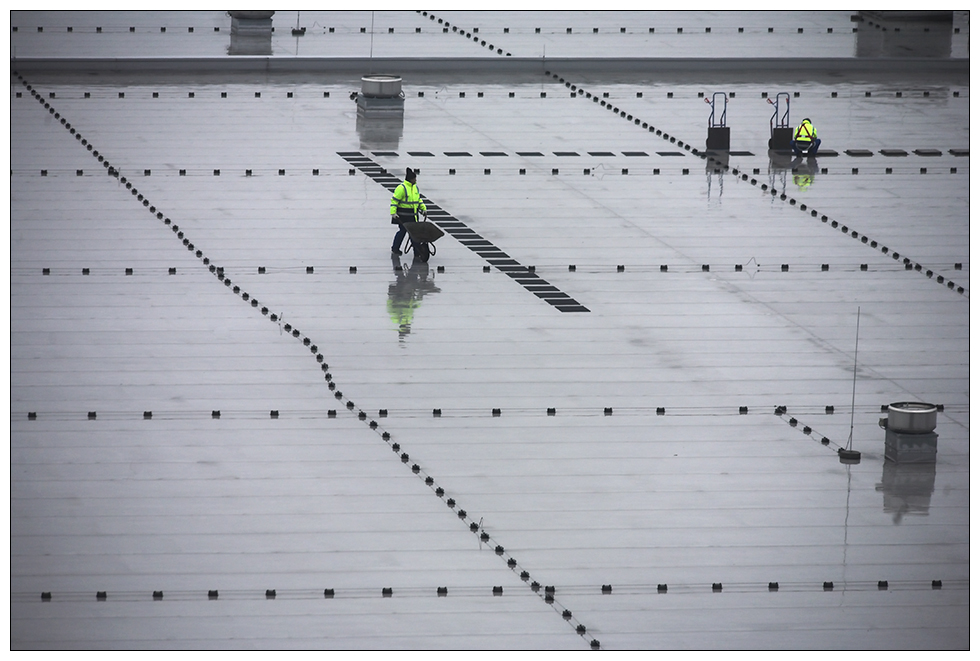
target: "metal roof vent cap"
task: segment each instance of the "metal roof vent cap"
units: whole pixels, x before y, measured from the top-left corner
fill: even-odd
[[[898,402],[888,405],[887,430],[900,433],[923,434],[932,432],[936,428],[937,420],[937,406],[933,404],[917,402]]]
[[[363,96],[375,98],[388,98],[399,97],[402,93],[402,78],[399,76],[384,74],[371,74],[362,77],[361,82],[362,82],[361,93]]]

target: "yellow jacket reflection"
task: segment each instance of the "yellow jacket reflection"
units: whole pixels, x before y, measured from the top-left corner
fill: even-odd
[[[800,190],[803,191],[807,190],[813,182],[814,178],[812,174],[796,174],[793,178],[795,186],[796,184]]]
[[[410,333],[415,311],[421,304],[423,297],[427,294],[441,291],[429,277],[429,269],[428,264],[420,262],[414,262],[410,268],[405,269],[397,258],[393,257],[392,261],[394,273],[396,277],[395,281],[389,284],[388,293],[387,310],[390,318],[397,328],[400,341],[404,341]]]

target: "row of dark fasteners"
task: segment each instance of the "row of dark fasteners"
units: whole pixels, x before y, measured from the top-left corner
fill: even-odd
[[[659,416],[665,416],[668,412],[667,407],[650,407]],[[774,414],[781,416],[787,414],[787,406],[777,406],[774,410]],[[490,413],[491,417],[501,417],[504,409],[498,408],[491,408]],[[554,407],[545,408],[545,414],[550,417],[558,415],[558,409]],[[737,415],[748,415],[750,411],[749,406],[739,406]],[[443,418],[443,410],[435,407],[432,411],[432,417]],[[389,409],[379,409],[377,417],[386,419],[389,415]],[[213,419],[220,419],[222,415],[221,410],[212,410],[209,416]],[[327,381],[332,381],[332,375],[326,371],[328,367],[327,363],[321,363]],[[280,418],[280,410],[269,410],[269,418],[274,419]],[[325,414],[329,418],[337,418],[337,409],[328,409]],[[93,420],[98,419],[98,411],[89,411],[86,419]],[[614,412],[613,407],[604,407],[603,416],[612,416]],[[38,412],[28,412],[27,416],[28,420],[38,420]],[[153,419],[153,411],[144,411],[142,415],[143,419]],[[834,414],[835,406],[825,406],[825,414],[830,415]],[[367,413],[359,410],[358,417],[362,420],[367,420]],[[788,420],[790,425],[796,427],[798,422],[796,418],[792,417]],[[352,411],[355,407],[353,402],[347,402],[347,409]],[[885,404],[880,407],[881,412],[887,412],[889,406]],[[944,405],[937,404],[938,411],[944,411]],[[463,413],[468,417],[473,413],[468,410]],[[165,412],[164,417],[171,416],[173,412]],[[316,345],[311,345],[311,350],[317,350]],[[322,360],[322,354],[317,354],[318,360]],[[118,413],[113,411],[112,416],[117,417]],[[304,410],[303,415],[307,416],[309,412]],[[342,393],[338,393],[338,399],[342,398]],[[809,430],[808,426],[803,430]]]
[[[681,100],[687,96],[676,96],[672,90],[664,93],[666,98],[671,99],[677,98]],[[915,92],[895,91],[894,98],[902,98],[907,94],[914,94]],[[284,98],[297,98],[294,91],[287,91]],[[127,97],[125,92],[117,92],[116,98],[122,99],[134,97]],[[925,98],[930,98],[931,92],[925,89],[920,95]],[[196,98],[196,91],[188,91],[186,98]],[[322,98],[331,98],[331,91],[322,91]],[[92,98],[92,93],[85,91],[81,97],[87,99]],[[425,98],[425,92],[420,89],[417,93],[417,98]],[[580,91],[572,91],[569,96],[573,98],[581,95]],[[769,98],[769,92],[764,91],[759,93],[761,98]],[[509,90],[507,98],[516,98],[516,92]],[[644,98],[644,92],[637,90],[635,98]],[[466,98],[466,91],[458,91],[458,98]],[[839,92],[832,91],[829,98],[839,98]],[[872,91],[864,91],[864,98],[872,98]],[[483,91],[477,91],[476,98],[482,98],[486,96]],[[347,94],[353,101],[358,93],[354,91]],[[160,98],[160,92],[152,92],[150,98]],[[951,93],[954,98],[960,98],[960,92],[955,90]],[[542,90],[539,94],[539,98],[547,98],[547,92]],[[228,98],[228,91],[222,91],[219,98]],[[253,92],[255,98],[262,98],[262,91]],[[602,98],[612,98],[609,92],[604,92]],[[49,98],[56,98],[56,92],[49,92]],[[705,92],[699,92],[697,98],[705,98]],[[794,92],[794,98],[800,98],[801,92]],[[735,98],[736,92],[729,92],[729,98]],[[16,92],[16,98],[20,98],[22,93]]]
[[[545,603],[554,603],[555,586],[544,586]],[[449,597],[449,587],[442,586],[435,589],[436,597]],[[386,598],[394,597],[395,591],[390,586],[381,589],[381,597]],[[598,589],[603,596],[613,594],[613,585],[605,584]],[[493,586],[490,590],[491,596],[504,596],[504,586]],[[823,591],[834,591],[836,585],[831,581],[824,581],[821,587]],[[108,591],[96,591],[95,598],[99,601],[108,601]],[[152,591],[151,598],[156,602],[164,599],[164,591]],[[879,580],[876,588],[881,591],[889,590],[889,581]],[[277,589],[265,590],[265,599],[277,599]],[[220,595],[218,590],[209,590],[206,597],[210,600],[218,600]],[[656,590],[659,595],[668,593],[668,584],[657,584]],[[323,591],[324,598],[333,599],[336,595],[335,589],[329,588]],[[52,592],[41,592],[41,601],[50,602],[54,598]],[[941,590],[943,586],[942,580],[931,580],[931,589]],[[779,582],[768,582],[767,589],[771,592],[779,591]],[[716,593],[723,591],[723,583],[711,583],[711,590]],[[531,584],[531,589],[535,592],[541,592],[542,586],[536,582]],[[567,621],[572,618],[571,610],[563,609],[562,614]],[[637,587],[629,586],[627,592],[634,595],[637,591]],[[579,633],[585,634],[586,628],[582,625],[578,625]],[[417,590],[412,590],[412,596],[417,594]],[[465,594],[470,595],[471,591],[467,590]],[[236,597],[242,596],[236,591]],[[691,586],[686,586],[688,593]],[[744,586],[740,586],[740,590],[744,590]],[[798,586],[793,589],[799,591]]]
[[[195,247],[180,228],[148,202],[118,170],[113,167],[72,127],[35,91],[23,79],[20,75],[15,74],[39,101],[54,114],[71,133],[96,156],[107,170],[109,175],[118,179],[146,208],[171,229],[189,250],[194,251]],[[301,332],[289,323],[282,324],[281,315],[270,313],[268,307],[262,307],[261,312],[273,322],[278,323],[282,329],[297,339],[302,338],[303,343],[316,355],[316,359],[320,365],[329,388],[338,400],[343,400],[343,392],[337,389],[322,354],[317,353],[317,347],[309,337],[303,337]],[[255,299],[251,299],[248,293],[244,292],[225,275],[223,268],[210,263],[210,259],[204,256],[201,250],[197,250],[195,254],[223,284],[236,294],[240,294],[243,300],[251,302],[252,307],[258,308],[259,302]],[[434,479],[422,471],[416,462],[411,467],[412,472],[425,480],[426,485],[433,489],[438,498],[444,499],[447,506],[455,510],[461,522],[469,518],[466,511],[460,507],[457,511],[455,498],[447,498],[444,489],[435,485]],[[480,542],[491,543],[490,535],[475,521],[470,521],[469,528],[472,533],[480,533]],[[391,434],[385,430],[381,435],[382,440],[389,444],[394,453],[399,453],[401,448],[399,443],[391,441]],[[512,557],[507,557],[506,563],[510,569],[516,570],[519,563]],[[494,550],[497,555],[502,557],[506,554],[504,547],[498,544]],[[407,465],[410,460],[408,453],[401,451],[400,460]],[[358,410],[357,416],[360,421],[367,421],[366,412]],[[346,408],[352,412],[357,408],[352,401],[346,401]],[[526,571],[521,571],[521,580],[530,581],[530,574]],[[378,423],[372,420],[367,423],[372,430],[378,430]],[[544,599],[550,603],[554,600],[553,594],[547,592]],[[212,412],[212,418],[220,418],[221,412],[216,410]],[[98,412],[89,412],[89,419],[95,419]],[[578,625],[579,633],[585,634],[584,625]],[[152,412],[145,412],[144,417],[152,417]],[[592,639],[593,646],[598,648],[598,641]],[[494,410],[493,415],[500,415],[499,410]],[[269,416],[276,417],[276,412],[272,411]],[[569,611],[566,619],[572,619]],[[218,597],[215,591],[212,596]],[[337,411],[333,411],[334,417]]]
[[[626,27],[614,28],[598,28],[567,27],[563,28],[544,28],[547,33],[582,34],[599,34],[601,29],[602,33],[623,34],[665,34],[663,27],[660,33],[656,33],[656,27],[649,27],[645,29],[630,29]],[[666,33],[684,34],[684,27],[678,27],[671,29],[667,29]],[[435,15],[425,11],[418,10],[415,12],[425,16],[429,16],[430,20],[436,20]],[[706,34],[712,34],[712,27],[706,26],[696,29]],[[745,27],[725,28],[734,30],[740,34],[745,33]],[[533,27],[533,34],[542,34],[542,27]],[[508,35],[511,31],[511,27],[502,27],[502,33]],[[802,28],[795,28],[794,34],[802,34],[806,31]],[[825,33],[830,34],[834,32],[834,27],[827,27]],[[775,27],[767,27],[767,33],[775,33]],[[480,29],[474,26],[471,30],[473,34],[479,33]],[[532,28],[521,28],[516,32],[531,31]],[[850,27],[850,33],[857,32],[857,27]],[[438,19],[440,26],[444,23],[443,19]],[[395,28],[389,28],[389,32],[393,32]],[[449,26],[448,20],[444,25]],[[465,34],[470,37],[470,32]],[[750,33],[754,31],[750,27]],[[689,34],[692,29],[688,28]]]
[[[72,127],[18,74],[14,72],[31,93],[84,145],[95,155],[107,170],[109,175],[118,179],[146,208],[171,229],[189,250],[194,251],[195,247],[176,224],[149,203],[118,170],[114,168]],[[226,277],[223,268],[210,263],[209,258],[204,257],[201,250],[197,250],[196,254],[215,276],[236,294],[240,294],[244,301],[250,301],[253,308],[260,304]],[[302,342],[315,354],[323,372],[329,388],[338,400],[343,400],[343,393],[337,389],[322,354],[317,353],[317,346],[307,337],[303,337]],[[267,307],[261,307],[262,314],[269,317],[271,321],[280,323],[280,327],[295,338],[299,339],[303,334],[289,323],[281,324],[281,316],[270,312]],[[480,533],[481,542],[490,543],[490,535],[483,530],[481,525],[471,520],[469,528],[472,533]],[[434,493],[442,500],[446,492],[440,487],[434,487],[434,479],[427,475],[423,478],[427,486],[434,489]],[[389,444],[392,450],[397,453],[401,450],[399,443],[391,442],[391,434],[385,430],[381,435],[382,440]],[[507,557],[506,564],[512,570],[516,570],[518,564],[515,558]],[[413,472],[420,477],[424,474],[417,462],[411,468]],[[457,512],[458,518],[463,521],[469,518],[465,510],[461,508]],[[445,501],[449,508],[456,510],[456,500],[448,497]],[[503,557],[505,553],[504,547],[498,544],[494,547],[497,555]],[[408,453],[402,452],[400,456],[401,461],[407,465],[410,460]],[[372,419],[368,424],[372,430],[378,430],[378,423]],[[358,411],[357,418],[365,422],[367,415],[362,411]],[[353,412],[356,407],[352,401],[347,401],[346,408]],[[531,578],[527,571],[521,571],[522,580],[527,581]],[[545,600],[550,603],[554,601],[553,594],[546,593]],[[577,631],[581,634],[585,634],[584,625],[577,625]],[[212,412],[212,418],[220,418],[220,411],[216,410]],[[89,412],[89,419],[96,419],[97,412]],[[593,647],[598,648],[598,641],[593,638],[591,642]],[[217,591],[212,591],[208,597],[217,598]],[[152,417],[152,412],[145,412],[143,417]],[[571,619],[571,613],[567,611],[566,621]],[[276,418],[274,411],[269,414]],[[36,413],[32,416],[36,419]]]
[[[638,126],[665,139],[715,165],[719,170],[730,171],[738,180],[747,181],[753,186],[760,185],[759,181],[719,160],[713,156],[700,151],[659,129],[608,103],[601,101],[602,106]],[[843,233],[850,232],[850,236],[874,248],[878,246],[878,242],[871,240],[866,236],[841,224],[840,228]],[[790,205],[796,206],[797,201],[784,193],[780,194],[774,189],[763,183],[760,187],[762,191],[767,191],[774,199],[778,195],[780,200],[788,200]],[[550,76],[569,87],[573,92],[580,94],[584,91],[555,73],[546,70],[545,75]],[[936,281],[961,294],[965,294],[965,288],[947,280],[944,276],[937,276]],[[809,214],[813,217],[820,216],[821,222],[828,223],[836,229],[840,224],[835,220],[831,222],[827,215],[820,215],[815,209],[809,209]],[[905,257],[906,268],[910,270],[923,271],[923,267]],[[890,251],[887,247],[881,246],[881,252],[892,256],[896,261],[902,257],[898,253]],[[595,102],[599,102],[599,98],[586,91],[585,97],[590,98]],[[800,204],[798,208],[802,211],[808,211],[807,204]],[[932,278],[933,271],[925,269],[926,277]],[[852,173],[857,174],[857,169],[852,169]]]
[[[691,175],[691,168],[666,169],[662,168],[653,168],[649,171],[626,168],[621,168],[619,174],[626,176],[641,176],[648,175],[675,174],[679,171],[682,176]],[[583,168],[582,176],[596,176],[596,168]],[[549,173],[553,176],[559,176],[563,171],[559,168],[551,168]],[[516,169],[518,176],[526,176],[528,171],[527,167]],[[713,174],[723,174],[726,168],[719,166],[713,168]],[[445,171],[449,177],[457,175],[457,168],[450,168]],[[493,174],[493,168],[482,168],[483,176],[489,176]],[[603,176],[615,175],[615,169],[608,169],[601,172]],[[245,177],[253,177],[254,169],[247,169],[243,171]],[[321,172],[320,168],[311,169],[311,176],[320,176]],[[86,175],[84,169],[75,169],[75,175],[79,177]],[[919,167],[919,175],[929,174],[929,168]],[[212,176],[221,176],[222,169],[211,169]],[[888,167],[882,171],[887,175],[894,174],[894,168]],[[50,169],[41,169],[40,176],[45,177],[49,176]],[[850,174],[855,175],[860,174],[860,168],[850,168]],[[949,174],[958,174],[958,167],[949,167]],[[187,169],[178,169],[178,176],[187,176]],[[347,169],[347,176],[356,176],[356,169]],[[287,170],[278,168],[278,176],[286,176]],[[820,174],[825,175],[831,174],[829,168],[822,168]],[[142,176],[150,176],[152,171],[147,168]],[[207,170],[192,171],[192,175],[207,172]],[[464,170],[464,174],[470,174],[478,170]],[[506,170],[503,174],[513,174],[514,170]],[[798,174],[802,173],[795,168],[792,173]],[[438,174],[428,170],[425,174]],[[760,169],[756,168],[754,173],[758,174]],[[497,174],[501,174],[501,170],[497,169]],[[933,169],[932,174],[938,173]],[[422,173],[421,168],[416,171]],[[864,174],[869,174],[867,169]],[[570,172],[565,170],[566,175]]]
[[[18,74],[13,72],[40,102],[84,145],[106,167],[108,175],[116,178],[158,219],[167,225],[188,250],[194,251],[195,247],[176,224],[150,204],[126,178],[101,155],[72,127]],[[454,497],[447,498],[444,488],[435,485],[434,479],[425,473],[415,462],[411,467],[412,472],[421,478],[448,507],[454,510],[461,521],[470,520],[469,529],[474,534],[478,533],[481,543],[492,544],[491,537],[477,521],[472,520],[464,509],[458,508]],[[322,354],[318,353],[317,346],[289,323],[282,323],[281,314],[271,313],[267,307],[262,307],[261,312],[273,322],[280,324],[280,328],[297,339],[301,338],[304,345],[310,348],[321,368],[328,386],[337,400],[343,400],[343,392],[338,390]],[[259,308],[259,302],[225,276],[224,269],[211,263],[201,250],[196,250],[196,255],[222,283],[245,301],[250,301],[252,308]],[[410,458],[407,452],[401,452],[400,444],[391,440],[391,434],[383,430],[381,437],[400,458],[401,462],[408,465]],[[518,567],[517,559],[507,556],[506,565],[514,572]],[[503,558],[506,554],[504,547],[498,544],[494,548],[495,554]],[[356,414],[359,420],[367,422],[367,413],[358,409]],[[357,408],[353,401],[346,401],[346,408],[353,413]],[[553,592],[545,592],[545,602],[554,603]],[[374,419],[366,423],[373,430],[377,432],[379,425]],[[524,582],[531,580],[529,572],[521,570],[520,575]],[[580,624],[575,628],[581,635],[585,635],[585,626]],[[211,417],[215,419],[220,418],[222,412],[214,410]],[[592,637],[591,644],[593,648],[599,648],[599,642]],[[89,412],[88,419],[97,419],[97,412]],[[572,620],[571,611],[565,611],[565,620]],[[209,598],[217,598],[217,591],[210,591]],[[277,411],[272,411],[269,416],[277,418]],[[145,412],[144,417],[152,417],[152,412]],[[29,415],[29,419],[36,419],[36,413]],[[537,581],[530,585],[536,591]],[[494,410],[493,415],[500,415],[499,410]]]
[[[124,31],[122,27],[115,27],[105,31],[102,26],[97,26],[93,29],[87,26],[86,30],[92,30],[98,34]],[[323,29],[325,34],[332,34],[337,32],[336,27],[329,26]],[[368,34],[368,27],[358,27],[357,32],[363,34]],[[136,33],[138,28],[134,26],[128,26],[128,33]],[[212,32],[215,33],[222,31],[219,26],[208,26],[212,28]],[[65,31],[71,33],[75,31],[73,26],[65,26]],[[159,33],[167,33],[168,28],[165,26],[159,28]],[[395,34],[395,27],[389,27],[386,32],[390,34]],[[39,33],[44,32],[44,26],[37,26],[35,30]],[[188,33],[194,33],[196,28],[192,26],[186,28]],[[346,28],[341,31],[346,32],[354,33],[355,28]],[[413,33],[422,33],[422,28],[416,26]],[[19,26],[12,26],[12,32],[19,32]],[[298,30],[305,35],[307,28],[303,27]],[[269,31],[275,33],[275,27],[271,26]],[[291,33],[295,35],[298,31],[295,29],[291,29]],[[54,27],[59,29],[63,26],[49,26],[49,28]],[[141,28],[140,31],[147,30],[150,28]],[[505,28],[505,32],[510,29]]]
[[[67,274],[76,272],[76,269],[53,269],[49,267],[42,267],[41,273],[46,276],[55,273]],[[921,265],[915,265],[907,258],[904,262],[905,270],[922,270]],[[128,276],[136,275],[135,269],[131,267],[125,267],[122,272]],[[781,264],[778,270],[782,272],[789,272],[792,267],[788,264]],[[315,266],[305,266],[305,274],[316,274]],[[703,272],[711,272],[711,264],[702,264],[699,270]],[[742,272],[746,265],[736,263],[733,267],[735,272]],[[820,264],[820,270],[824,272],[832,270],[829,263]],[[81,275],[92,275],[92,269],[84,267],[80,269]],[[527,273],[532,274],[536,273],[536,265],[525,266]],[[660,272],[670,272],[670,266],[662,263],[659,267]],[[579,266],[571,264],[567,266],[567,272],[577,272]],[[760,265],[753,265],[753,271],[766,271],[770,269]],[[863,263],[858,266],[859,271],[869,271],[869,264]],[[690,272],[691,266],[683,267],[679,269],[675,266],[675,272]],[[257,274],[268,274],[267,267],[257,267]],[[626,265],[621,264],[616,266],[616,272],[626,272]],[[177,275],[177,267],[168,267],[168,275]],[[351,274],[355,274],[359,271],[357,266],[350,266],[347,271]],[[953,270],[962,270],[963,266],[962,262],[956,262],[953,266]],[[445,273],[445,265],[440,265],[436,267],[437,273]],[[97,273],[104,274],[111,271],[106,269],[97,269]],[[602,270],[602,267],[589,266],[590,271]],[[295,269],[280,269],[281,272],[295,272]],[[931,278],[934,271],[926,270],[926,275]],[[642,266],[638,270],[646,270],[654,267]],[[484,272],[490,272],[489,266],[483,266]],[[815,268],[812,264],[806,266]],[[394,270],[404,270],[402,267]],[[773,272],[777,267],[772,267]],[[118,273],[117,270],[110,273]],[[848,270],[849,266],[843,269]]]
[[[75,273],[76,269],[53,269],[49,267],[42,267],[41,274],[47,276],[57,273],[67,274]],[[922,266],[912,264],[910,260],[905,261],[905,270],[921,270]],[[128,277],[136,274],[135,268],[127,267],[121,272]],[[698,270],[702,272],[711,272],[711,264],[702,264]],[[778,269],[782,272],[790,272],[790,264],[781,264]],[[89,268],[84,267],[80,269],[81,275],[91,275],[93,271]],[[692,267],[683,267],[679,269],[675,266],[674,272],[691,272]],[[821,271],[826,272],[831,270],[830,264],[824,263],[819,266]],[[567,272],[577,272],[579,266],[571,264],[567,266]],[[670,272],[670,266],[663,264],[658,266],[660,272]],[[859,271],[869,271],[869,264],[863,263],[858,266]],[[742,272],[745,267],[742,263],[733,266],[735,272]],[[177,267],[168,267],[168,275],[177,275]],[[315,274],[315,267],[309,266],[304,268],[307,274]],[[348,272],[355,275],[358,271],[358,266],[349,266]],[[626,265],[616,265],[616,272],[626,272]],[[525,268],[529,274],[536,273],[536,266],[529,266]],[[258,267],[257,272],[262,275],[267,273],[267,267]],[[437,273],[445,273],[445,265],[439,265],[436,269]],[[954,264],[954,270],[962,270],[962,263],[958,262]],[[769,270],[756,265],[753,270],[759,272]],[[490,266],[483,266],[483,272],[490,272]],[[108,269],[99,269],[96,273],[105,274]],[[926,275],[931,278],[934,271],[926,270]],[[639,267],[639,270],[646,270],[654,267]],[[593,272],[601,267],[588,267]],[[843,270],[854,270],[846,267]],[[117,270],[110,273],[118,273]]]
[[[562,28],[544,28],[548,34],[601,34],[672,34],[685,34],[684,27],[662,29],[658,33],[656,27],[649,27],[645,29],[630,29],[626,27],[614,28],[600,28],[566,27]],[[448,32],[451,27],[453,32],[460,32],[468,38],[478,35],[480,31],[478,27],[471,28],[469,32],[462,28],[455,27],[442,19],[438,19],[438,24],[443,26],[443,32]],[[712,34],[714,29],[710,26],[704,26],[693,29],[689,28],[687,34]],[[85,30],[91,30],[98,34],[122,31],[122,27],[105,29],[101,26],[95,26],[94,29],[86,26]],[[804,27],[799,27],[794,30],[790,28],[785,29],[794,34],[801,34],[808,33]],[[428,16],[430,20],[437,21],[436,16],[430,12],[417,10],[422,16]],[[745,27],[729,28],[725,27],[725,31],[733,30],[738,34],[745,34]],[[421,34],[424,30],[420,27],[405,29],[409,33]],[[326,34],[334,34],[337,30],[335,26],[328,26],[323,29]],[[886,32],[886,27],[868,21],[868,24]],[[358,27],[356,33],[368,34],[368,27]],[[823,29],[825,34],[834,34],[835,27],[828,27]],[[221,31],[221,26],[209,26],[213,34]],[[396,34],[396,27],[389,27],[384,31],[389,34]],[[502,34],[511,34],[511,27],[502,27]],[[775,27],[767,27],[765,32],[773,35],[776,31]],[[137,26],[129,26],[127,32],[132,33],[137,33]],[[65,31],[71,33],[75,31],[74,26],[64,26]],[[160,26],[159,33],[168,33],[168,26]],[[534,27],[533,34],[542,34],[542,27]],[[196,27],[187,26],[186,33],[195,33]],[[355,33],[355,28],[343,28],[342,32]],[[36,26],[36,30],[39,34],[44,32],[44,26]],[[749,34],[762,30],[762,28],[750,28]],[[12,32],[19,32],[20,26],[11,26]],[[531,31],[533,28],[521,28],[515,32]],[[858,32],[858,27],[850,27],[850,33]],[[820,29],[811,28],[809,33],[815,32],[820,33]],[[960,27],[954,27],[954,33],[960,33]],[[308,29],[304,27],[300,29],[304,34]],[[852,21],[864,20],[859,17],[856,19],[852,17]],[[276,27],[271,27],[269,31],[274,32]],[[59,29],[63,26],[48,26]],[[141,28],[140,32],[148,28]],[[171,26],[171,32],[175,27]],[[784,32],[781,27],[780,33]]]
[[[91,31],[97,34],[123,32],[123,27],[113,27],[106,30],[101,26],[96,26],[93,28],[86,26],[85,31]],[[336,27],[329,26],[323,29],[325,34],[332,34],[336,32]],[[368,27],[359,27],[356,31],[362,34],[368,34]],[[69,33],[75,32],[74,26],[64,26],[65,31]],[[212,28],[212,33],[217,33],[221,31],[221,27],[217,26],[207,26]],[[137,33],[137,26],[129,26],[127,32],[132,33]],[[190,26],[186,28],[187,33],[195,33],[196,27]],[[168,33],[168,27],[164,26],[158,28],[160,33]],[[44,33],[44,26],[37,26],[35,30],[39,33]],[[395,28],[390,26],[387,30],[387,34],[395,34]],[[12,32],[19,32],[20,25],[11,27]],[[304,34],[307,32],[307,27],[301,27],[298,32]],[[354,28],[346,28],[341,32],[347,32],[354,33]],[[414,33],[422,33],[421,27],[415,27]],[[63,26],[48,26],[50,31],[51,28],[59,29]],[[270,26],[270,32],[275,33],[275,26]],[[141,27],[138,31],[142,32],[150,29]],[[291,29],[291,34],[296,35],[297,29]]]
[[[86,30],[92,30],[99,35],[104,32],[103,27],[99,26],[95,26],[94,31],[91,27]],[[134,33],[138,30],[135,26],[131,26],[127,28],[129,33]],[[70,33],[74,31],[74,26],[66,26],[65,31]],[[44,26],[37,26],[35,30],[39,33],[44,32]],[[159,33],[166,33],[168,27],[164,26],[159,28]],[[186,29],[188,33],[195,33],[195,27],[187,27]],[[19,26],[12,26],[11,28],[12,32],[19,32]],[[213,32],[220,32],[220,27],[216,26],[210,26],[213,27]],[[111,28],[109,32],[121,31],[123,28]]]

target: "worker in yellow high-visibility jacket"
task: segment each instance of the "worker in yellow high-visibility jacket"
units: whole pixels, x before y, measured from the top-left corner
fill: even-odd
[[[427,210],[421,199],[419,191],[416,184],[417,174],[413,169],[407,167],[405,181],[397,186],[392,196],[390,207],[391,223],[397,225],[399,229],[394,236],[391,251],[393,255],[401,255],[400,246],[407,232],[404,224],[410,222],[416,222],[420,214],[424,216]]]
[[[804,118],[799,127],[795,130],[793,140],[793,153],[797,156],[801,156],[805,154],[809,157],[815,157],[821,143],[813,126],[809,118]]]

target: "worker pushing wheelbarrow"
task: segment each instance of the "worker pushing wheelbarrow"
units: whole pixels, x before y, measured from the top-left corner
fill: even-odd
[[[408,242],[404,249],[413,251],[413,261],[427,262],[430,256],[435,254],[434,242],[444,234],[440,228],[427,220],[427,210],[416,185],[417,173],[411,168],[407,168],[405,181],[397,186],[392,196],[390,208],[391,222],[399,227],[394,237],[391,249],[392,255],[398,256],[404,253],[402,245],[408,235]]]

